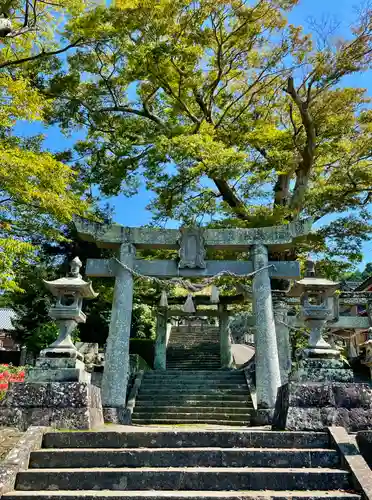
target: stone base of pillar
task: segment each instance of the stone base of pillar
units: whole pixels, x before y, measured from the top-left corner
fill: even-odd
[[[47,426],[55,428],[80,430],[97,428],[103,425],[103,419],[100,388],[84,382],[44,382],[34,383],[26,382],[11,384],[4,399],[0,401],[0,426],[13,426],[25,431],[30,425]]]
[[[297,369],[291,376],[291,381],[296,382],[352,382],[354,378],[352,369],[339,358],[337,359],[333,358],[307,358],[300,361]]]
[[[123,407],[103,407],[103,415],[104,423],[127,425],[131,425],[131,412],[127,408]]]
[[[252,426],[268,426],[272,424],[274,415],[274,409],[256,409],[252,414],[251,422]]]
[[[372,388],[369,384],[359,383],[349,383],[331,382],[329,383],[291,383],[283,385],[278,391],[278,396],[273,421],[272,430],[278,430],[321,431],[330,426],[344,426],[348,432],[356,432],[371,428],[372,416]]]

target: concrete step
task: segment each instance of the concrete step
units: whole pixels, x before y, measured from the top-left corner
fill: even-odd
[[[113,431],[101,431],[91,432],[87,431],[57,432],[46,432],[43,441],[43,447],[47,449],[52,448],[65,448],[69,449],[80,448],[162,448],[203,447],[240,448],[244,447],[275,448],[293,448],[297,449],[308,448],[319,448],[326,449],[330,446],[328,434],[324,432],[291,432],[287,431],[279,432],[272,431],[232,430],[209,430],[201,429],[189,430],[172,429],[161,431],[149,431],[145,430],[140,432],[134,431],[119,432]]]
[[[359,495],[338,490],[330,491],[300,491],[296,490],[292,491],[274,491],[268,490],[262,491],[220,491],[216,492],[196,491],[111,491],[107,490],[103,491],[81,490],[79,491],[16,491],[2,496],[8,500],[34,500],[38,499],[45,500],[103,500],[108,498],[111,500],[121,500],[125,498],[127,500],[265,500],[285,500],[289,499],[294,500],[361,500]]]
[[[337,452],[333,450],[315,449],[292,450],[280,449],[232,448],[228,449],[214,448],[207,449],[203,448],[164,448],[160,449],[148,448],[135,449],[105,449],[45,450],[31,452],[29,468],[52,468],[56,469],[71,468],[102,468],[107,467],[111,468],[138,467],[194,467],[198,466],[205,467],[277,467],[281,468],[288,467],[326,467],[330,468],[339,466],[340,460]]]
[[[48,469],[34,469],[19,472],[16,481],[16,489],[24,491],[31,490],[77,490],[81,489],[106,490],[198,490],[210,491],[227,490],[233,491],[246,490],[322,490],[349,489],[348,474],[345,470],[321,468],[293,468],[289,469],[271,468],[225,468],[209,467],[171,468],[146,468]]]

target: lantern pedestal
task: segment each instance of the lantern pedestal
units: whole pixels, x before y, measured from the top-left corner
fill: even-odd
[[[31,383],[48,382],[76,382],[91,383],[91,374],[86,371],[84,362],[76,358],[61,358],[39,357],[36,362],[36,366],[27,370],[26,381]]]
[[[330,426],[343,426],[349,432],[356,432],[370,428],[370,424],[372,417],[372,387],[366,383],[325,382],[323,383],[307,382],[305,383],[289,383],[279,387],[272,426],[272,430],[323,431]]]
[[[25,431],[31,425],[54,427],[58,429],[73,429],[80,430],[97,428],[103,425],[102,407],[100,389],[90,384],[81,382],[42,382],[34,383],[26,382],[11,384],[4,399],[0,403],[0,426],[13,426]]]
[[[299,361],[297,369],[291,376],[290,380],[294,382],[353,382],[353,371],[347,364],[340,359],[338,351],[338,358],[318,358],[316,357],[303,359]]]

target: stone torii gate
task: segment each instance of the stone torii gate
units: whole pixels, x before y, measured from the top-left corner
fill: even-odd
[[[268,249],[282,250],[291,245],[294,239],[308,234],[311,229],[311,221],[297,222],[281,226],[245,229],[210,229],[192,228],[168,229],[130,228],[115,224],[110,225],[93,223],[80,220],[75,222],[79,234],[82,239],[93,241],[100,247],[118,249],[118,259],[88,259],[86,273],[90,277],[115,277],[115,284],[111,319],[106,351],[105,366],[102,384],[102,399],[107,418],[118,420],[125,407],[129,364],[129,342],[131,322],[133,290],[133,270],[143,275],[161,278],[180,277],[211,277],[222,271],[229,271],[238,275],[244,275],[259,270],[253,277],[252,288],[252,302],[255,319],[256,337],[256,359],[257,401],[260,408],[274,408],[277,390],[281,383],[276,335],[270,282],[270,278],[296,279],[300,277],[299,263],[287,261],[268,262]],[[214,249],[250,251],[252,261],[241,261],[205,260],[205,246]],[[146,260],[136,259],[136,249],[160,249],[179,249],[180,260]]]

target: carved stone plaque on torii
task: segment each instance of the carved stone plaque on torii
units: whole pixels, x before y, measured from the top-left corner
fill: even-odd
[[[292,261],[268,262],[268,250],[279,251],[291,246],[296,238],[306,236],[311,230],[311,220],[279,226],[259,228],[210,229],[194,228],[169,229],[131,228],[115,224],[109,225],[93,223],[80,220],[75,222],[79,234],[82,239],[93,241],[100,247],[118,249],[117,259],[87,259],[86,274],[91,277],[115,277],[115,285],[111,320],[106,352],[105,369],[102,384],[102,396],[104,406],[113,410],[125,407],[126,392],[129,364],[129,343],[132,307],[133,287],[133,274],[129,269],[142,275],[165,279],[177,276],[186,278],[211,277],[223,271],[228,271],[237,275],[245,275],[261,269],[252,279],[253,308],[256,326],[256,362],[257,396],[258,405],[262,408],[274,408],[277,389],[280,385],[280,376],[270,282],[270,278],[297,279],[301,276],[299,263]],[[205,260],[206,247],[223,250],[231,250],[250,251],[252,261],[222,260]],[[136,249],[161,249],[179,249],[179,260],[150,260],[136,259]]]

